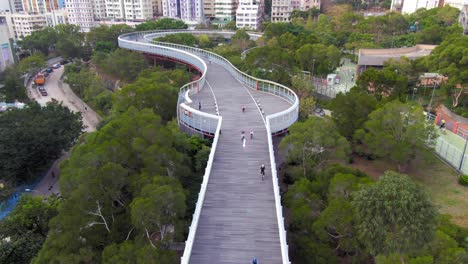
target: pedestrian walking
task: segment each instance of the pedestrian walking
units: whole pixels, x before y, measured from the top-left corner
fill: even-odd
[[[253,138],[254,133],[252,129],[250,132],[250,138],[253,139]]]
[[[201,102],[199,100],[198,109],[201,110]]]
[[[446,122],[443,118],[441,121],[441,126],[440,124],[439,129],[444,129],[446,124]]]
[[[244,141],[245,137],[245,132],[243,131],[241,131],[241,141]]]
[[[265,166],[263,163],[260,167],[260,171],[262,176],[262,182],[264,180],[265,172]]]
[[[242,107],[242,112],[246,112],[245,111],[246,108],[244,104]]]

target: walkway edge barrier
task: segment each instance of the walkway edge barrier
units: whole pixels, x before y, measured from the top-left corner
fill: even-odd
[[[198,197],[194,214],[193,215],[191,226],[189,228],[189,233],[185,245],[183,256],[181,258],[181,264],[188,264],[190,260],[192,250],[194,241],[196,235],[198,224],[203,206],[208,184],[210,176],[215,154],[217,148],[222,122],[222,116],[218,116],[219,119],[211,149],[205,172]]]
[[[223,34],[232,36],[235,32],[226,32],[174,30],[154,31],[130,33],[119,36],[119,47],[142,52],[157,54],[181,60],[198,68],[202,74],[201,78],[185,85],[180,88],[178,100],[177,115],[179,123],[187,126],[195,131],[207,132],[215,135],[208,161],[189,232],[181,262],[183,264],[189,263],[208,183],[221,129],[222,117],[202,112],[192,108],[184,103],[190,103],[189,95],[195,93],[194,84],[202,90],[205,85],[205,79],[207,67],[204,61],[200,59],[197,55],[218,63],[231,73],[237,80],[251,89],[265,92],[282,98],[291,103],[291,107],[278,113],[266,116],[266,126],[270,160],[272,171],[272,182],[274,191],[276,212],[280,242],[282,259],[283,264],[290,264],[286,236],[286,231],[284,225],[283,211],[276,168],[272,138],[273,133],[284,131],[298,119],[299,107],[299,100],[296,94],[287,87],[274,82],[253,77],[239,70],[226,59],[221,56],[211,52],[196,48],[177,44],[153,41],[152,35],[158,35],[182,33],[203,34]],[[249,33],[250,36],[259,38],[262,34]],[[148,43],[138,42],[144,38]],[[214,124],[215,120],[217,124],[215,129]]]

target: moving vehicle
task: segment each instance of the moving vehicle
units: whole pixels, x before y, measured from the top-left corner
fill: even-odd
[[[38,85],[43,85],[45,84],[45,80],[46,78],[44,74],[42,73],[38,73],[35,78],[34,81],[35,84]]]
[[[48,94],[46,91],[44,87],[40,86],[39,88],[38,86],[38,89],[41,95],[43,96],[47,96]]]

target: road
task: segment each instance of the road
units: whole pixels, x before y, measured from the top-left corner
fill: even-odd
[[[36,100],[40,105],[44,106],[53,99],[63,103],[63,105],[68,107],[71,111],[76,112],[81,112],[86,132],[92,132],[96,130],[96,127],[100,120],[100,119],[96,112],[93,110],[85,103],[70,89],[69,85],[65,83],[60,79],[64,70],[63,66],[50,73],[46,80],[44,87],[48,94],[47,96],[42,96],[37,88],[32,88],[32,84],[28,84],[28,94],[30,98]]]
[[[47,78],[44,87],[48,94],[47,96],[42,96],[37,88],[32,88],[31,84],[28,85],[28,94],[31,99],[36,100],[39,104],[43,106],[54,99],[60,102],[74,112],[81,112],[86,133],[95,131],[100,119],[96,112],[80,99],[70,88],[68,84],[65,83],[60,79],[64,71],[63,65],[59,68],[54,70]],[[59,160],[55,161],[49,170],[43,178],[34,188],[30,193],[35,196],[37,195],[48,196],[54,194],[59,194],[58,181],[59,172],[58,165],[67,155],[63,155]]]

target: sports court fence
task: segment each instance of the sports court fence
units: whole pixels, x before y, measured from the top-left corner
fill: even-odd
[[[459,128],[457,131],[456,135],[464,139],[464,146],[455,145],[442,137],[438,137],[435,143],[435,153],[460,172],[464,174],[468,174],[468,156],[466,152],[468,140],[468,134],[466,130]],[[426,120],[432,123],[433,121],[435,125],[438,125],[438,121],[436,116],[430,113],[426,113]],[[444,133],[452,133],[454,132],[445,130],[444,129]]]

